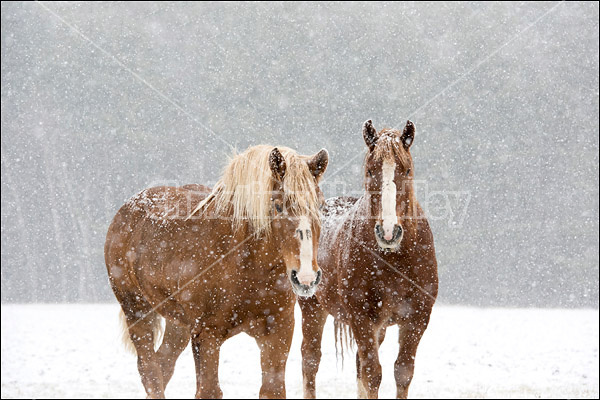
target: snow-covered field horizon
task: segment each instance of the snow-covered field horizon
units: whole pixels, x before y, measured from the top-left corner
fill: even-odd
[[[415,374],[409,395],[414,398],[475,397],[558,397],[597,398],[599,394],[598,309],[506,309],[437,305],[418,351]],[[2,360],[2,398],[29,397],[40,398],[145,397],[136,366],[136,359],[121,347],[117,304],[3,304],[1,316]],[[220,375],[221,386],[226,398],[256,398],[260,385],[259,351],[253,340],[245,335],[238,335],[225,343],[221,352]],[[356,396],[354,353],[346,354],[344,364],[335,354],[332,323],[329,319],[323,339],[323,356],[317,380],[317,395],[326,398],[352,398]],[[189,345],[180,358],[173,378],[166,391],[167,397],[193,397],[195,393],[194,365]],[[296,327],[286,373],[287,394],[289,398],[302,398],[300,344],[301,340],[300,315],[296,309]],[[383,380],[379,394],[381,398],[394,397],[393,363],[397,353],[397,329],[390,327],[380,351],[383,370]]]

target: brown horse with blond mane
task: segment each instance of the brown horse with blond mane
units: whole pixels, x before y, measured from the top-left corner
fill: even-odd
[[[260,397],[285,398],[285,367],[293,333],[295,295],[312,296],[322,276],[317,264],[317,249],[320,230],[319,208],[324,200],[318,183],[328,164],[328,153],[324,150],[311,157],[299,155],[291,149],[256,146],[232,158],[213,190],[200,185],[188,185],[181,187],[156,187],[142,191],[120,208],[108,230],[105,247],[105,259],[111,286],[120,304],[128,338],[136,349],[139,373],[148,397],[161,398],[174,370],[176,360],[191,339],[197,378],[196,398],[221,398],[222,394],[218,378],[219,350],[224,341],[242,331],[254,337],[260,349],[262,376]],[[156,351],[160,336],[158,330],[162,316],[167,321],[162,342]]]
[[[302,347],[304,394],[306,398],[315,398],[315,379],[321,356],[321,341],[324,324],[328,315],[333,315],[337,330],[341,332],[349,327],[357,346],[357,368],[358,396],[362,398],[377,398],[382,377],[378,350],[385,337],[386,328],[392,325],[399,325],[399,352],[394,367],[398,398],[406,398],[413,375],[416,349],[427,326],[438,288],[437,265],[432,234],[427,220],[416,199],[412,182],[414,167],[409,149],[414,139],[415,127],[409,120],[403,131],[384,129],[378,134],[369,119],[363,126],[363,134],[367,149],[364,168],[365,192],[361,198],[334,198],[328,200],[323,210],[324,216],[318,262],[323,271],[323,281],[314,297],[299,299],[302,312],[303,340]]]

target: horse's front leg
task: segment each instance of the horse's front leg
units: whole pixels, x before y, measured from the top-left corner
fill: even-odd
[[[192,349],[195,363],[197,384],[196,398],[222,398],[223,394],[220,388],[218,376],[218,372],[220,349],[223,339],[210,333],[201,332],[192,334]]]
[[[396,361],[394,365],[394,372],[397,389],[397,393],[396,397],[402,399],[406,399],[408,395],[408,390],[414,374],[414,365],[417,348],[424,332],[428,324],[429,318],[429,312],[421,312],[417,318],[410,319],[404,324],[399,326],[399,353]]]
[[[292,340],[294,327],[293,307],[289,313],[277,315],[274,320],[267,319],[266,324],[266,329],[261,332],[252,332],[260,349],[261,364],[262,372],[262,384],[259,395],[260,398],[277,398],[281,399],[286,397],[285,383],[285,368]]]
[[[302,327],[303,339],[301,349],[302,355],[303,388],[304,394],[304,398],[311,399],[316,398],[316,393],[315,382],[321,358],[321,345],[324,326],[328,315],[326,311],[322,308],[315,296],[309,298],[299,299],[299,303],[302,313]]]
[[[382,370],[380,365],[378,352],[380,339],[383,340],[378,328],[371,321],[355,318],[351,324],[352,332],[357,345],[357,368],[358,398],[377,398],[379,388],[382,378]]]

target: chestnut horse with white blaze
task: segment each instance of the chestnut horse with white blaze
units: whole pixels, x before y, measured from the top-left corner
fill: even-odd
[[[221,398],[222,394],[218,378],[219,350],[224,341],[242,331],[255,338],[260,350],[262,375],[261,398],[285,398],[285,367],[293,334],[295,295],[312,296],[322,276],[316,260],[320,227],[319,208],[324,200],[317,183],[327,167],[328,155],[324,149],[312,157],[299,155],[292,149],[255,146],[232,158],[213,190],[200,185],[188,185],[181,187],[157,187],[144,190],[121,207],[108,230],[105,247],[105,259],[111,286],[121,306],[128,334],[137,354],[139,373],[148,397],[161,398],[174,370],[176,360],[191,339],[197,379],[196,397]],[[156,329],[162,316],[167,321],[160,348],[154,349],[160,339]]]
[[[415,197],[413,185],[414,167],[409,148],[413,142],[415,131],[413,123],[408,121],[403,131],[384,129],[378,135],[370,120],[363,124],[363,134],[367,149],[364,166],[365,193],[359,198],[329,198],[323,210],[324,215],[318,262],[323,272],[323,281],[313,297],[298,299],[302,312],[303,341],[302,346],[304,393],[306,398],[315,398],[315,379],[321,356],[321,338],[327,316],[332,314],[336,327],[340,332],[348,328],[357,345],[357,368],[358,396],[362,398],[376,398],[382,378],[378,350],[384,339],[386,328],[393,325],[399,325],[399,351],[394,368],[398,398],[406,398],[413,375],[416,349],[427,326],[438,288],[437,265],[432,234],[427,220]]]

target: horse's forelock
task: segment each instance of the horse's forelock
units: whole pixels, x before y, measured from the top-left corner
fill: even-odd
[[[405,148],[402,142],[402,132],[390,129],[385,129],[380,132],[375,146],[372,152],[372,156],[377,160],[383,161],[384,160],[391,160],[398,161],[405,170],[411,168],[412,160],[409,152]]]
[[[290,153],[284,155],[290,164],[283,181],[284,195],[289,212],[296,216],[309,216],[318,223],[320,222],[319,207],[320,203],[316,181],[308,166],[307,161],[311,158],[307,156],[300,156],[291,149],[287,149]]]

